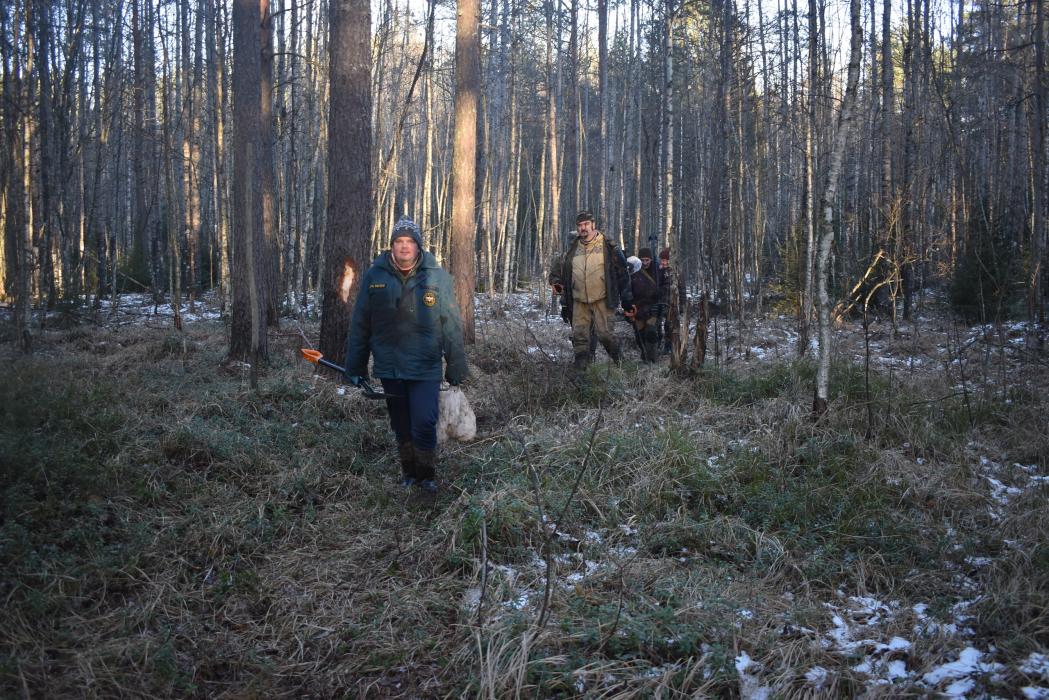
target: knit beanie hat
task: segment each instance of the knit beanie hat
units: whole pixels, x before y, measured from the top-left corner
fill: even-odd
[[[651,248],[645,247],[638,250],[638,258],[643,258],[647,257],[651,260],[653,257]]]
[[[421,252],[423,249],[423,240],[419,226],[410,218],[406,216],[402,216],[394,226],[390,241],[391,246],[396,239],[402,237],[409,237],[413,239],[418,246]]]
[[[585,221],[589,221],[594,222],[595,218],[591,212],[587,210],[581,210],[577,215],[575,221],[577,225]]]
[[[664,248],[660,253],[658,258],[669,261],[670,257],[670,252],[669,248]]]

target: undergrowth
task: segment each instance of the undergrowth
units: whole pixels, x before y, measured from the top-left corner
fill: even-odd
[[[824,644],[833,608],[858,595],[890,600],[899,614],[888,631],[907,636],[922,623],[910,609],[921,603],[941,626],[963,602],[973,634],[959,643],[995,647],[1010,670],[984,687],[1006,696],[1021,680],[1014,668],[1029,652],[1049,645],[1049,556],[1044,485],[1001,502],[987,495],[990,478],[1014,487],[1046,473],[1045,393],[1016,386],[1004,402],[975,386],[959,392],[934,375],[906,383],[840,360],[832,367],[830,412],[816,423],[808,416],[814,368],[804,360],[676,374],[630,362],[612,367],[601,358],[577,378],[564,361],[493,333],[470,351],[475,374],[466,390],[478,416],[479,440],[444,446],[439,497],[431,502],[402,492],[383,405],[345,392],[297,359],[292,341],[278,336],[258,393],[238,368],[222,365],[223,328],[201,324],[188,333],[75,327],[49,336],[39,355],[17,359],[8,344],[9,379],[0,384],[0,594],[0,687],[5,695],[289,696],[434,697],[460,696],[621,697],[664,695],[733,696],[741,692],[737,658],[746,651],[776,695],[842,696],[864,692],[856,658]],[[941,660],[952,640],[935,635],[916,639],[907,663],[918,670]],[[828,669],[830,681],[814,688],[804,674],[813,667]],[[893,687],[902,694],[929,691],[911,679]]]

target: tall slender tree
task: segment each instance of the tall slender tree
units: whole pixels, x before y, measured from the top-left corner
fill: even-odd
[[[817,417],[828,411],[829,375],[832,336],[831,331],[829,279],[830,275],[830,258],[834,235],[833,223],[846,147],[849,141],[855,116],[855,108],[859,79],[859,69],[863,43],[860,0],[850,0],[850,18],[851,36],[846,88],[838,117],[821,198],[821,207],[822,218],[819,225],[817,266],[819,340],[819,351],[812,413]]]

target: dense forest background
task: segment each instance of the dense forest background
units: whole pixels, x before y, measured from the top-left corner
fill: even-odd
[[[600,226],[632,252],[642,245],[670,246],[689,286],[740,317],[780,301],[797,312],[803,335],[813,314],[821,225],[829,230],[827,276],[831,301],[870,298],[906,318],[929,285],[946,286],[956,309],[973,320],[1013,316],[1044,318],[1046,213],[1045,15],[1042,2],[901,2],[837,3],[683,1],[584,4],[493,0],[480,4],[477,68],[476,184],[468,232],[477,290],[496,293],[538,280],[566,239],[577,208],[594,209]],[[6,2],[0,12],[2,71],[0,179],[1,278],[4,297],[46,309],[87,295],[93,303],[124,290],[149,291],[159,300],[217,290],[225,300],[236,294],[238,222],[257,218],[256,279],[270,325],[284,312],[309,315],[311,292],[325,289],[325,241],[364,221],[369,255],[383,246],[394,217],[407,213],[419,221],[438,260],[448,261],[452,242],[453,138],[456,94],[455,8],[446,3],[263,0],[260,4],[178,0]],[[851,36],[859,41],[855,106],[850,121],[839,125]],[[344,135],[371,113],[368,155],[333,156]],[[253,208],[237,192],[248,176],[233,154],[258,145],[250,174]],[[330,68],[350,59],[371,84],[346,87]],[[329,112],[333,86],[339,96],[352,92],[351,111]],[[366,215],[338,207],[348,195],[371,204]],[[338,53],[354,41],[370,47],[370,58]],[[329,202],[334,169],[348,186]],[[345,30],[365,22],[372,32]]]

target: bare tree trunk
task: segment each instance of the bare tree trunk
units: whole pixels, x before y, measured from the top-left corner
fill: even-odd
[[[674,14],[673,0],[664,0],[665,22],[664,28],[663,81],[663,118],[661,126],[662,167],[661,186],[663,201],[661,202],[662,226],[659,232],[663,243],[669,245],[672,240],[674,225],[673,217],[674,201],[673,191],[674,179],[674,155],[673,60],[674,43],[673,38]],[[732,30],[726,26],[726,31]]]
[[[806,176],[805,193],[805,260],[803,289],[799,313],[799,355],[803,357],[809,352],[809,332],[812,313],[815,281],[816,235],[816,197],[815,188],[818,164],[817,122],[818,114],[816,99],[819,76],[818,45],[817,0],[809,0],[808,75],[808,98],[806,128],[805,170]]]
[[[371,22],[370,4],[368,0],[331,0],[329,25],[330,77],[330,100],[328,126],[329,187],[327,225],[322,257],[325,268],[320,340],[321,353],[340,362],[344,359],[346,340],[352,311],[363,275],[369,266],[370,238],[374,224],[375,201],[372,190],[372,159]]]
[[[851,36],[847,83],[831,152],[829,164],[821,201],[823,217],[819,238],[818,275],[819,315],[819,352],[813,406],[813,416],[817,418],[827,412],[831,343],[831,330],[829,284],[831,246],[834,238],[833,217],[846,146],[850,138],[859,79],[859,68],[863,40],[862,33],[860,0],[850,0],[850,14]]]
[[[278,214],[274,157],[275,140],[273,110],[273,81],[274,61],[273,20],[269,0],[259,0],[261,54],[259,83],[260,89],[260,109],[259,120],[261,125],[259,159],[259,168],[262,202],[262,244],[259,251],[261,257],[258,269],[267,327],[278,327],[280,315],[280,260],[278,234]]]
[[[546,54],[547,104],[545,126],[545,139],[548,149],[546,158],[548,170],[547,178],[549,193],[549,215],[545,217],[548,222],[546,230],[548,248],[545,262],[549,264],[561,244],[560,220],[561,200],[561,177],[559,168],[558,125],[558,102],[560,91],[560,74],[554,59],[555,23],[554,5],[553,0],[546,0],[544,4],[546,16]]]
[[[37,98],[39,114],[37,124],[39,191],[41,214],[39,222],[42,230],[37,234],[38,244],[39,294],[46,299],[46,308],[53,308],[62,272],[55,253],[58,243],[56,210],[54,192],[56,172],[53,122],[50,36],[51,32],[50,3],[33,3],[37,11],[36,41],[38,93]]]
[[[166,88],[173,80],[168,71],[171,65],[167,45],[168,32],[161,21],[160,42],[162,57],[162,73],[161,107],[162,163],[165,194],[164,218],[165,242],[169,251],[168,270],[168,290],[170,294],[169,302],[173,313],[173,325],[176,330],[182,331],[181,304],[181,269],[179,230],[180,229],[179,196],[176,191],[176,176],[174,172],[175,151],[173,130],[175,123],[170,105],[172,99],[178,99],[178,95],[170,96],[171,91]]]
[[[1043,289],[1043,266],[1045,261],[1046,239],[1047,235],[1046,228],[1046,99],[1044,5],[1043,0],[1030,0],[1033,6],[1034,69],[1031,78],[1032,85],[1031,92],[1033,96],[1029,131],[1033,174],[1032,181],[1033,201],[1031,265],[1027,285],[1027,311],[1029,320],[1045,324],[1045,297]]]
[[[568,178],[568,186],[562,189],[562,211],[572,216],[582,207],[592,207],[591,203],[580,203],[580,183],[579,132],[579,93],[578,56],[579,52],[578,31],[579,0],[569,0],[569,35],[565,73],[566,77],[562,83],[564,106],[563,177]],[[604,228],[603,213],[598,213],[600,227]]]
[[[423,127],[425,131],[425,151],[423,169],[421,224],[427,248],[433,250],[434,240],[432,233],[434,228],[433,213],[434,185],[433,181],[435,132],[434,111],[433,51],[430,51],[427,58],[424,86],[425,117]],[[432,48],[434,39],[434,17],[436,0],[429,0],[429,19],[427,24],[426,45]]]
[[[21,225],[17,238],[15,265],[16,284],[15,289],[15,317],[17,344],[22,353],[29,354],[32,350],[32,337],[30,329],[31,283],[30,278],[33,265],[33,238],[32,177],[32,89],[33,57],[33,37],[31,19],[31,0],[25,0],[23,6],[24,38],[26,48],[24,65],[15,68],[15,73],[19,75],[21,107],[21,176],[22,180]],[[18,25],[16,21],[15,26],[15,46],[19,46],[18,36]]]
[[[230,342],[230,359],[250,360],[252,367],[252,383],[256,385],[258,365],[268,359],[268,339],[266,333],[264,273],[260,268],[264,254],[264,242],[262,236],[262,186],[259,161],[263,138],[261,95],[261,55],[262,51],[260,6],[258,0],[234,0],[232,21],[234,52],[233,65],[234,164],[233,193],[234,227],[233,258],[233,306]]]
[[[458,11],[456,29],[456,49],[455,130],[453,150],[453,166],[451,271],[455,279],[455,291],[462,317],[464,341],[469,344],[475,343],[473,300],[475,272],[473,251],[476,231],[475,187],[477,148],[477,126],[480,80],[480,13],[479,0],[458,0]]]
[[[599,181],[598,202],[607,210],[605,219],[609,229],[614,221],[608,203],[608,173],[610,161],[609,154],[609,136],[608,121],[611,117],[609,102],[607,45],[607,32],[608,19],[607,0],[598,0],[597,10],[598,14],[598,86],[600,111],[599,116],[599,157],[598,161],[599,175]]]

